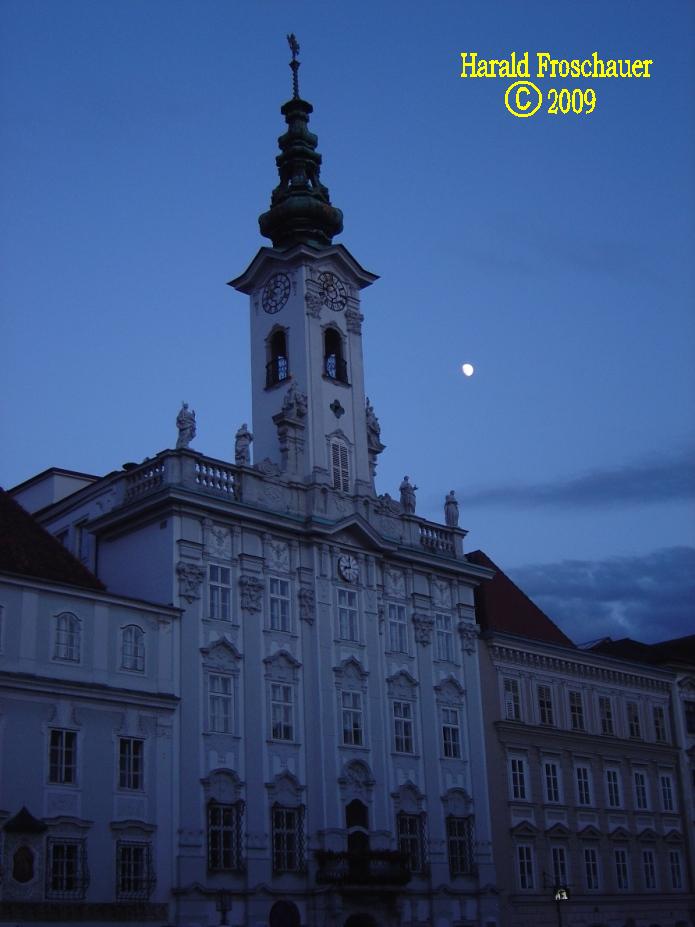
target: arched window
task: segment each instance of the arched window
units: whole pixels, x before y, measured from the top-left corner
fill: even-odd
[[[347,445],[339,439],[334,438],[331,442],[330,446],[331,456],[331,468],[333,487],[339,491],[348,492],[350,488],[349,455]]]
[[[344,383],[348,383],[347,374],[347,365],[344,358],[343,347],[343,341],[339,331],[332,327],[327,327],[324,333],[324,373],[330,378]]]
[[[121,668],[132,671],[143,672],[145,668],[145,655],[144,632],[139,626],[134,625],[130,625],[122,628],[121,651]]]
[[[58,615],[56,619],[54,659],[75,662],[80,662],[81,636],[80,620],[73,613],[65,612]]]
[[[289,375],[289,365],[286,330],[282,329],[276,329],[271,335],[268,341],[268,354],[269,358],[266,368],[266,387],[273,386],[287,379]]]

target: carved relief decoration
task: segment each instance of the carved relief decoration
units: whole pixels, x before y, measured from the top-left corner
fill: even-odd
[[[361,760],[354,760],[344,765],[342,774],[338,780],[344,802],[353,798],[368,799],[375,783],[375,780],[367,763]]]
[[[209,519],[205,519],[203,523],[205,530],[205,545],[206,553],[210,556],[226,560],[231,559],[232,554],[231,533],[229,529],[225,527],[216,525]]]
[[[314,588],[307,586],[301,586],[298,593],[300,619],[310,624],[314,623],[316,610],[316,601]]]
[[[473,654],[476,649],[476,643],[478,635],[478,632],[475,627],[471,627],[467,622],[459,622],[458,627],[463,649],[468,654]]]
[[[434,577],[432,581],[432,602],[435,607],[451,609],[451,593],[449,583]]]
[[[264,585],[262,581],[257,577],[253,575],[242,575],[239,580],[241,592],[241,610],[249,612],[256,612],[261,610]]]
[[[200,587],[205,577],[205,570],[200,565],[180,561],[176,567],[176,571],[179,582],[179,592],[180,596],[190,603],[200,598]]]
[[[424,646],[430,645],[434,626],[434,617],[420,613],[415,613],[412,618],[415,629],[415,638],[418,643]]]
[[[406,670],[400,670],[399,672],[387,678],[387,687],[389,696],[396,698],[402,697],[405,698],[414,698],[419,682]]]
[[[267,546],[267,563],[268,567],[277,571],[288,572],[290,568],[289,546],[285,543],[280,541],[269,540]]]
[[[385,593],[387,596],[406,597],[405,577],[403,572],[387,566],[385,569],[384,581]]]

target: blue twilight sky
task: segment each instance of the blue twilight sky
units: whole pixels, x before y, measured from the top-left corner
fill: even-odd
[[[366,380],[387,447],[379,464],[378,489],[395,494],[405,472],[418,484],[418,513],[440,520],[445,491],[457,489],[469,549],[481,547],[576,639],[630,635],[652,640],[694,632],[695,497],[694,136],[695,4],[686,0],[511,2],[503,0],[351,0],[342,4],[307,0],[6,0],[0,3],[1,181],[2,417],[5,440],[0,483],[8,488],[51,465],[101,474],[174,445],[176,413],[183,398],[198,412],[197,450],[230,460],[235,429],[250,417],[247,299],[224,285],[244,269],[262,243],[256,222],[275,183],[276,138],[285,127],[278,107],[291,95],[286,32],[295,31],[301,44],[301,92],[316,107],[312,122],[324,158],[323,179],[346,219],[341,240],[364,266],[382,276],[363,296]],[[650,80],[538,80],[539,87],[593,87],[598,98],[593,114],[511,116],[502,105],[508,79],[460,79],[461,51],[502,58],[513,50],[556,57],[653,58]],[[460,375],[462,361],[476,364],[472,379]]]

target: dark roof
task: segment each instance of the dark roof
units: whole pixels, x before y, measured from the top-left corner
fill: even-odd
[[[477,550],[466,555],[469,562],[497,571],[491,581],[482,581],[475,591],[475,600],[477,619],[483,631],[500,631],[539,641],[573,647],[573,643],[548,616],[525,595],[484,552]]]
[[[695,666],[695,635],[689,635],[684,637],[668,640],[652,644],[648,644],[628,638],[616,640],[605,638],[593,645],[590,649],[603,654],[655,665],[678,664],[686,664]]]
[[[0,488],[0,570],[6,572],[103,591],[106,587],[79,561],[49,533],[33,519],[31,515],[4,491]]]

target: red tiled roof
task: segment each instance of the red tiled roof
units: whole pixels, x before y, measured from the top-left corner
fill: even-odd
[[[105,586],[79,561],[49,533],[33,519],[31,515],[4,491],[0,488],[0,570],[46,580],[55,581],[97,590],[104,590]]]
[[[490,631],[500,631],[540,641],[567,646],[574,647],[573,643],[547,615],[538,608],[500,569],[484,552],[477,550],[466,555],[470,562],[496,571],[492,580],[483,582],[475,589],[475,600],[477,617],[482,629]]]

